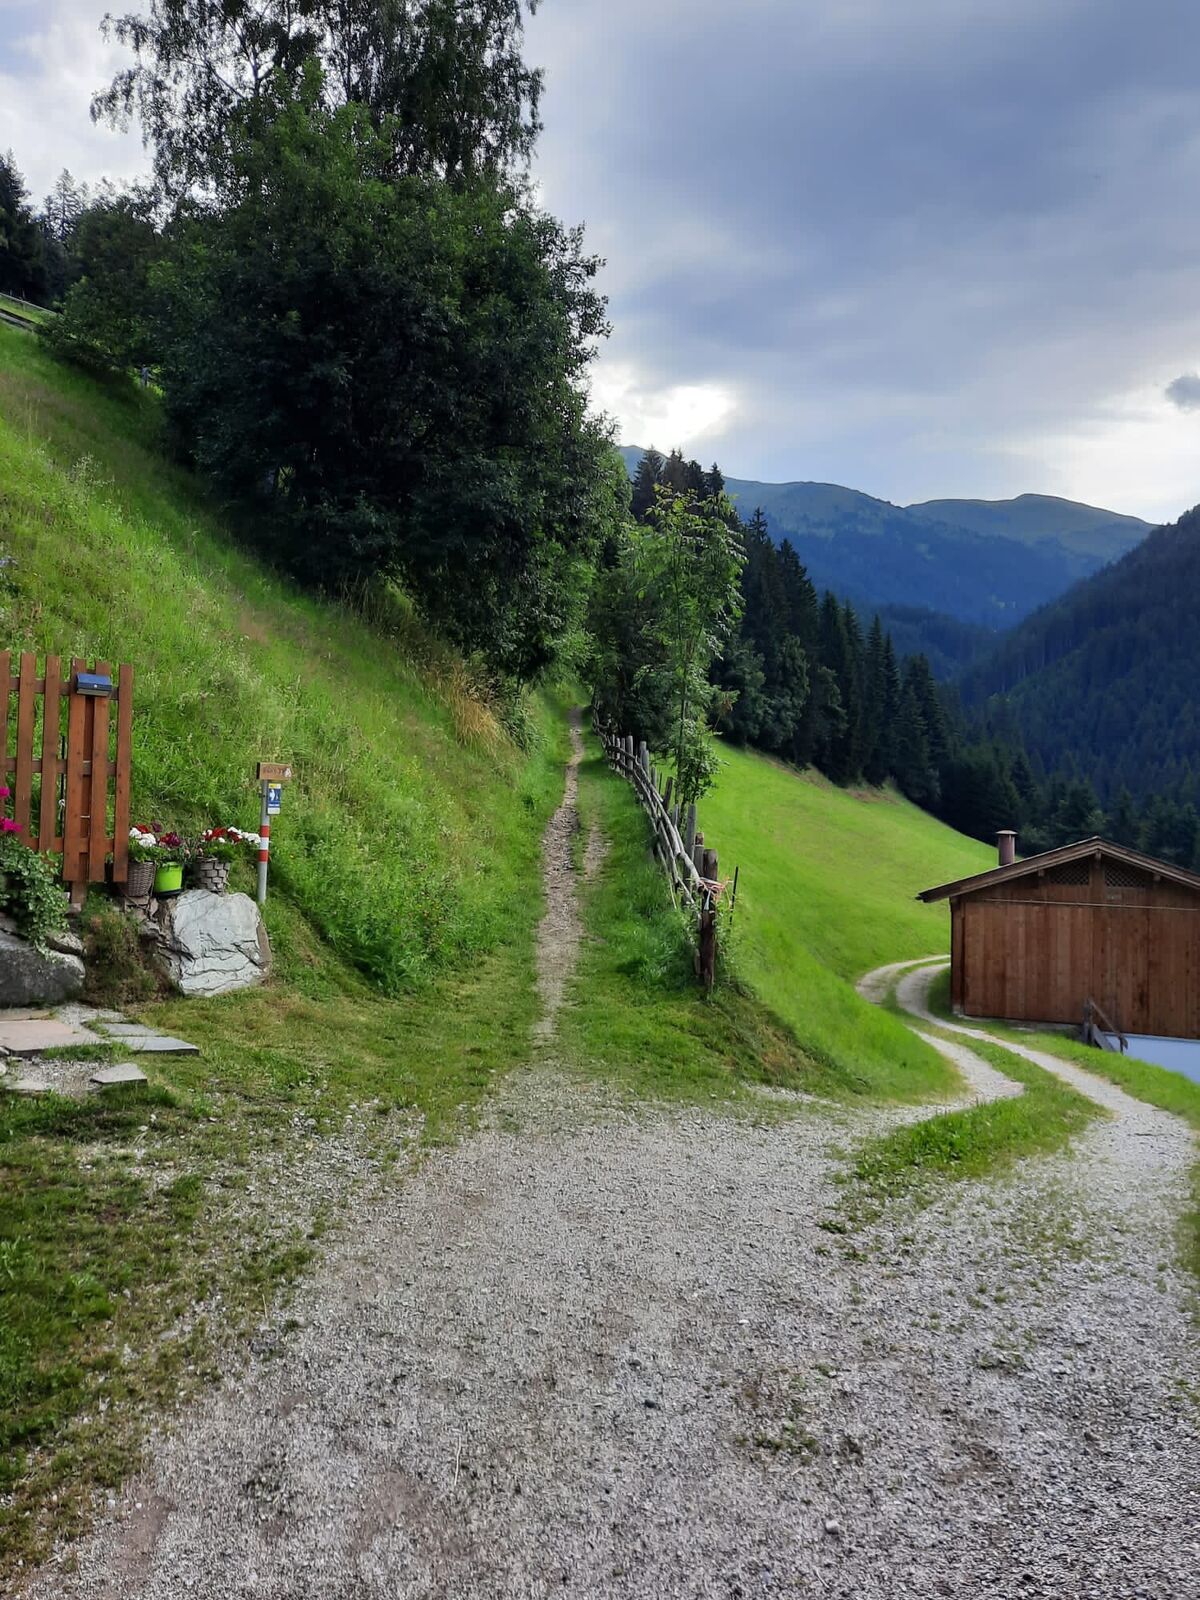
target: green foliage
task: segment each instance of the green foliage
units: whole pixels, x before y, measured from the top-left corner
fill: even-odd
[[[721,498],[690,499],[688,493],[658,484],[644,524],[630,524],[610,546],[610,563],[600,582],[590,618],[595,647],[592,668],[594,702],[602,715],[624,731],[634,731],[657,754],[671,756],[681,801],[691,802],[707,791],[718,766],[709,728],[709,716],[716,696],[709,672],[740,612],[739,576],[745,555],[729,503]]]
[[[165,254],[165,243],[155,224],[151,198],[142,191],[103,200],[79,212],[70,236],[73,273],[78,279],[67,292],[62,316],[44,326],[43,335],[56,353],[96,371],[121,372],[155,363],[158,349],[154,315],[153,269]]]
[[[14,919],[20,934],[45,953],[48,939],[66,930],[66,903],[57,864],[51,857],[37,854],[22,843],[16,834],[0,835],[0,908]]]

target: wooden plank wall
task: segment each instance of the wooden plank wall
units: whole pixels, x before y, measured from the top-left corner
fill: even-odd
[[[961,970],[961,1007],[966,1015],[1004,1017],[1016,1020],[1079,1023],[1085,999],[1094,998],[1124,1032],[1200,1038],[1200,902],[1177,904],[1187,891],[1178,891],[1156,904],[1097,904],[962,897],[955,919],[962,922],[957,964]]]

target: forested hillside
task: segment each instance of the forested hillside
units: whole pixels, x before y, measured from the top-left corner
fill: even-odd
[[[1195,598],[1200,589],[1200,511],[1193,510],[1173,525],[1158,530],[1121,560],[1029,618],[963,679],[966,705],[983,712],[997,732],[1020,735],[1030,753],[1051,768],[1071,761],[1094,782],[1102,799],[1113,800],[1123,787],[1140,799],[1162,792],[1193,798],[1200,763],[1200,632],[1195,619]]]

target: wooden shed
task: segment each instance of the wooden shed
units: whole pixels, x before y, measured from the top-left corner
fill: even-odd
[[[1036,1022],[1080,1023],[1086,1001],[1093,1000],[1123,1033],[1200,1038],[1200,875],[1095,837],[924,891],[918,898],[927,902],[949,898],[951,909],[952,1005],[960,1014]]]

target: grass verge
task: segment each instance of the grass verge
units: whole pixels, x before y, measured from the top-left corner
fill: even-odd
[[[1060,1151],[1096,1117],[1104,1115],[1103,1109],[1051,1073],[998,1046],[979,1039],[969,1047],[1005,1075],[1024,1086],[1023,1094],[941,1114],[867,1141],[856,1152],[848,1176],[856,1188],[833,1225],[835,1231],[871,1220],[888,1204],[902,1198],[921,1206],[931,1203],[944,1182],[978,1178],[1009,1166],[1017,1159]]]

